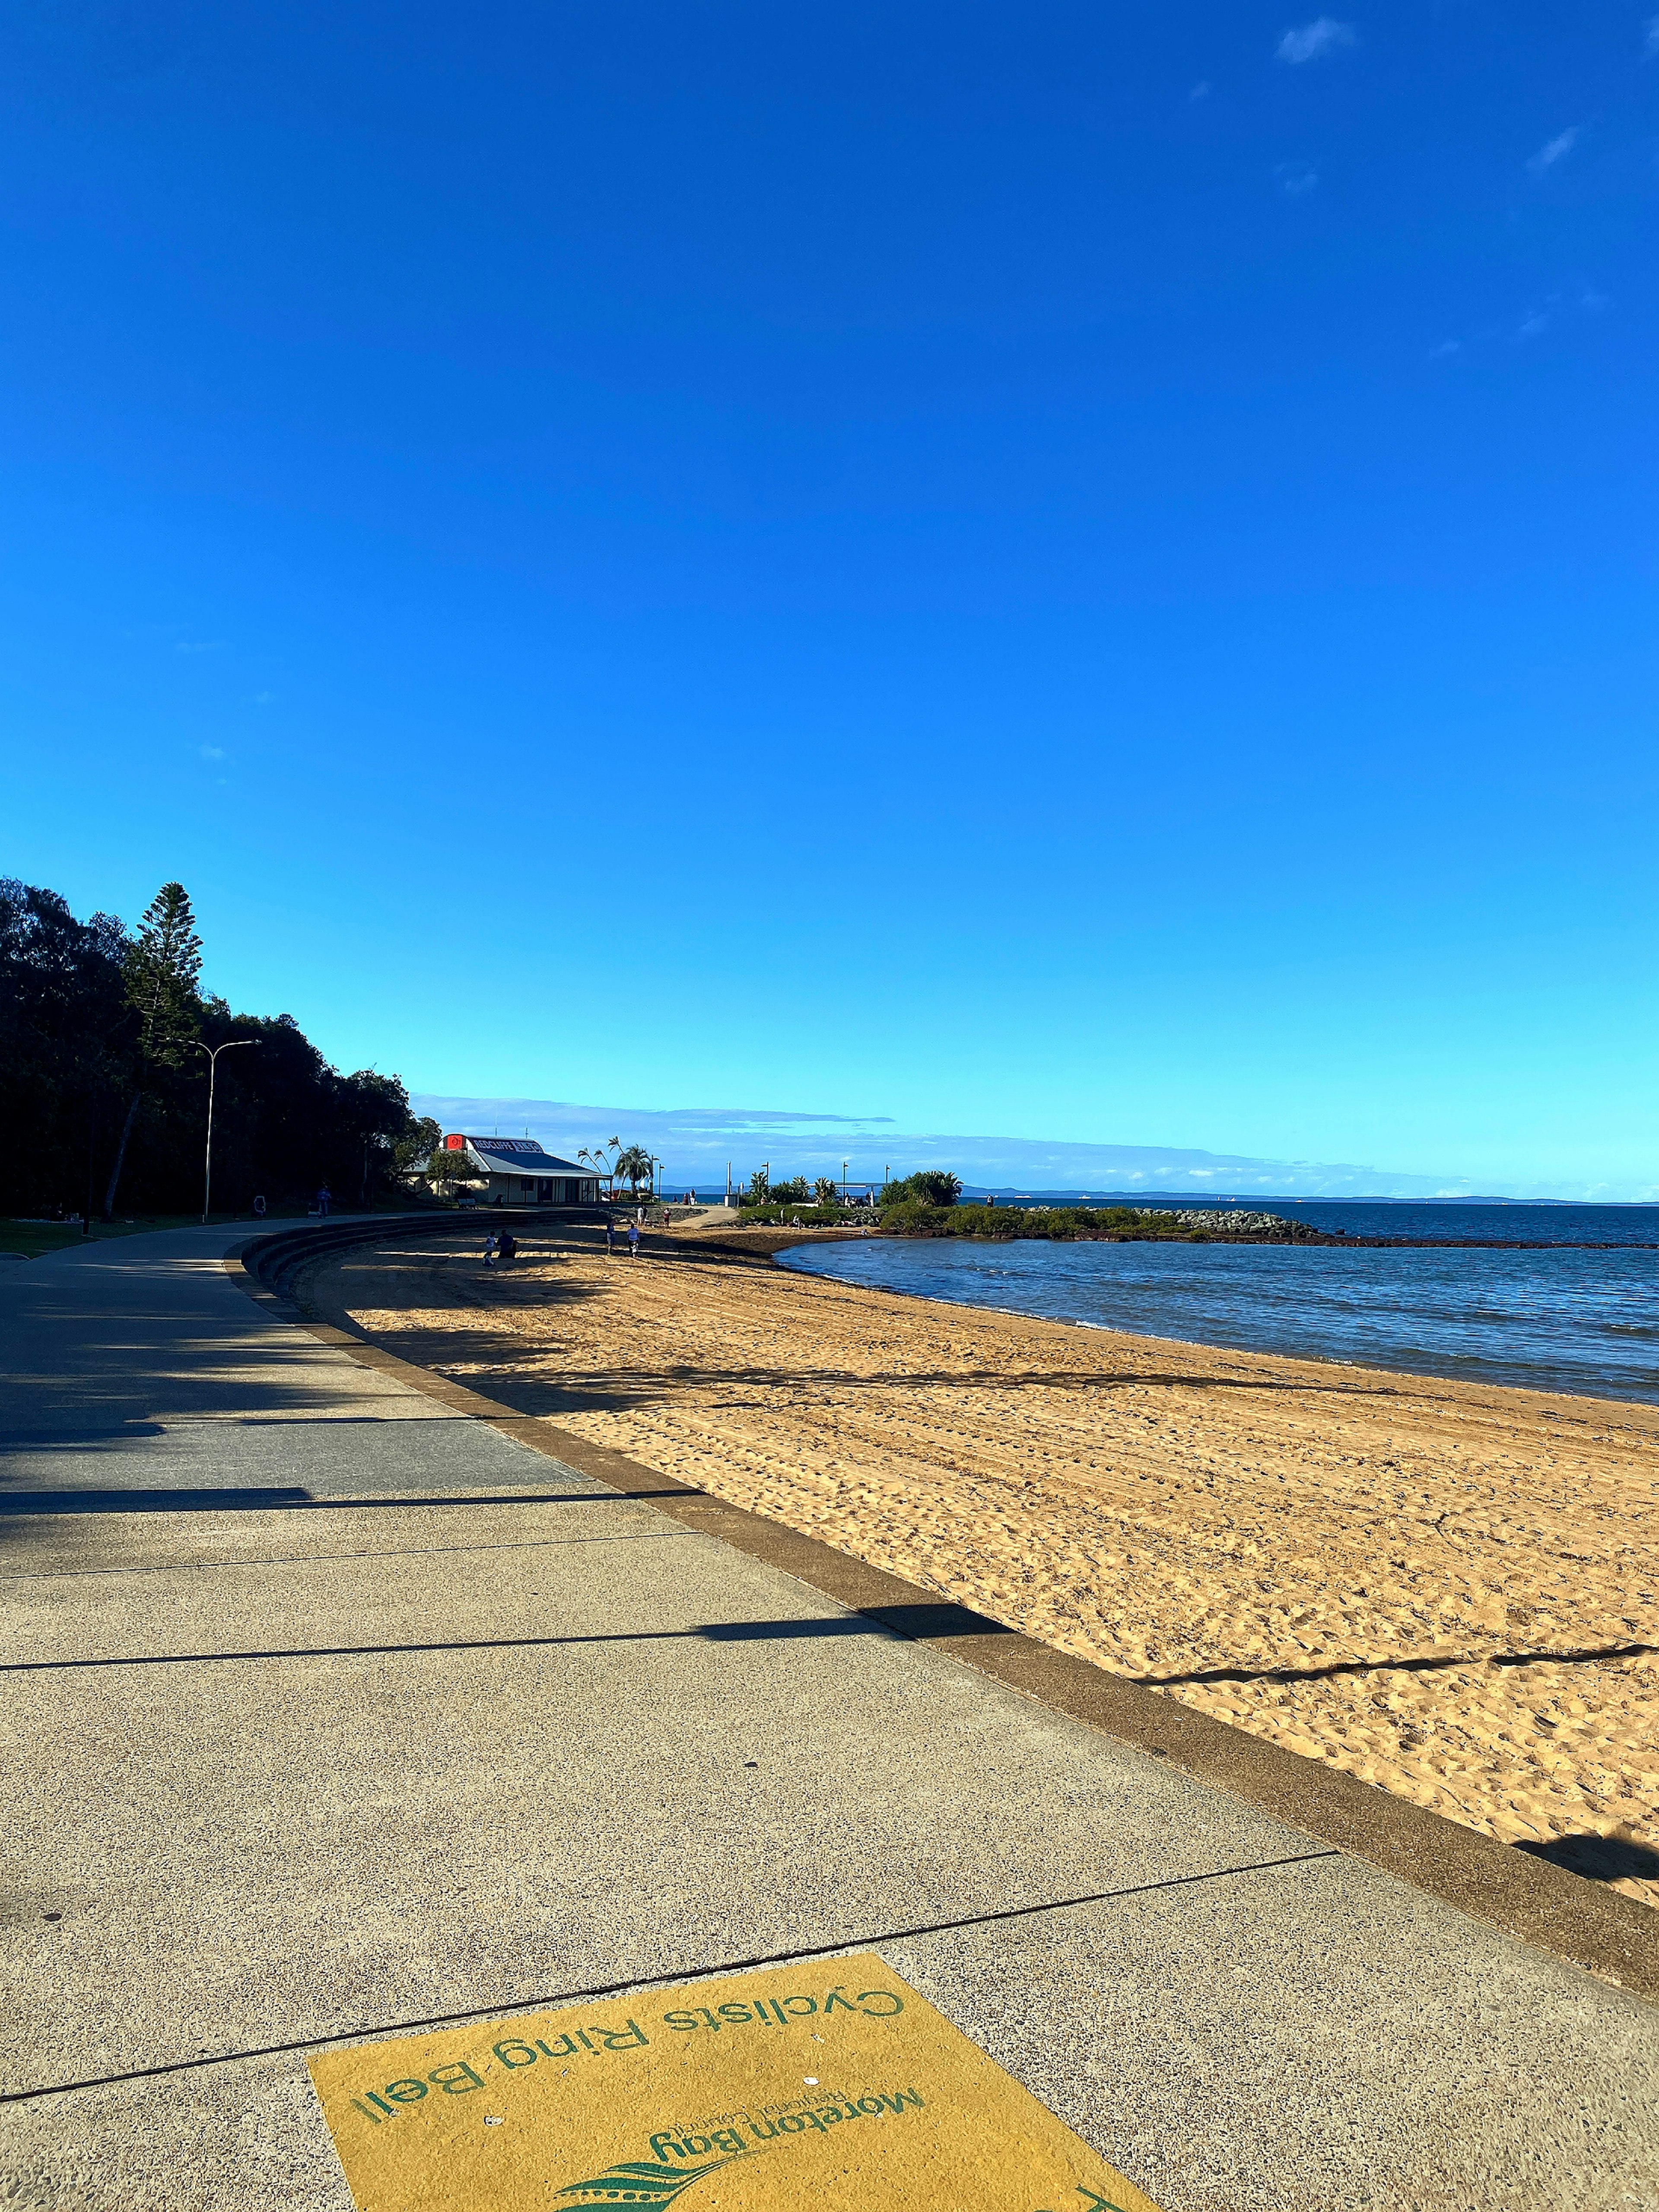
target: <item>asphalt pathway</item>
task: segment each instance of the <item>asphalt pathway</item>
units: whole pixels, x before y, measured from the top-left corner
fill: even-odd
[[[255,1305],[222,1269],[226,1233],[177,1231],[57,1255],[0,1275],[0,1569],[4,1759],[0,2205],[172,2212],[347,2212],[350,2203],[303,2069],[308,2049],[744,1966],[872,1946],[1168,2211],[1659,2205],[1659,2011],[978,1674],[360,1364]]]

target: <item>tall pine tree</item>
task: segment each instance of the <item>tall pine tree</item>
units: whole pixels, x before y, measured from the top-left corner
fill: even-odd
[[[135,1091],[128,1109],[106,1194],[104,1217],[112,1217],[132,1129],[147,1089],[146,1079],[151,1069],[182,1067],[200,1035],[201,1004],[198,989],[202,948],[189,896],[180,883],[164,884],[146,909],[125,962],[126,995],[138,1021],[140,1060]]]

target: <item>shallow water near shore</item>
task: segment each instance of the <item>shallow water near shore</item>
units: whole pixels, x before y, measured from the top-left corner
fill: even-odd
[[[1659,1251],[1628,1249],[1402,1249],[1023,1242],[872,1237],[796,1247],[778,1255],[783,1265],[854,1284],[1149,1336],[1582,1395],[1659,1402]]]

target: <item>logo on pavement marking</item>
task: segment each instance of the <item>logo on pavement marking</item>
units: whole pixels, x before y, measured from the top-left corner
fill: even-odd
[[[970,2203],[977,2212],[1157,2212],[1149,2200],[872,1953],[806,1967],[776,1968],[515,2019],[319,2054],[308,2062],[313,2080],[359,2212],[516,2212],[518,2208],[678,2207],[684,2212],[769,2212],[857,2204],[860,2212],[927,2212]]]

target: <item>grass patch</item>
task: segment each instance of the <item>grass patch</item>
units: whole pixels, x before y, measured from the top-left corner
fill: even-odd
[[[182,1226],[198,1217],[167,1215],[93,1222],[90,1237],[83,1237],[80,1224],[15,1218],[0,1218],[0,1253],[34,1258],[75,1245]]]

